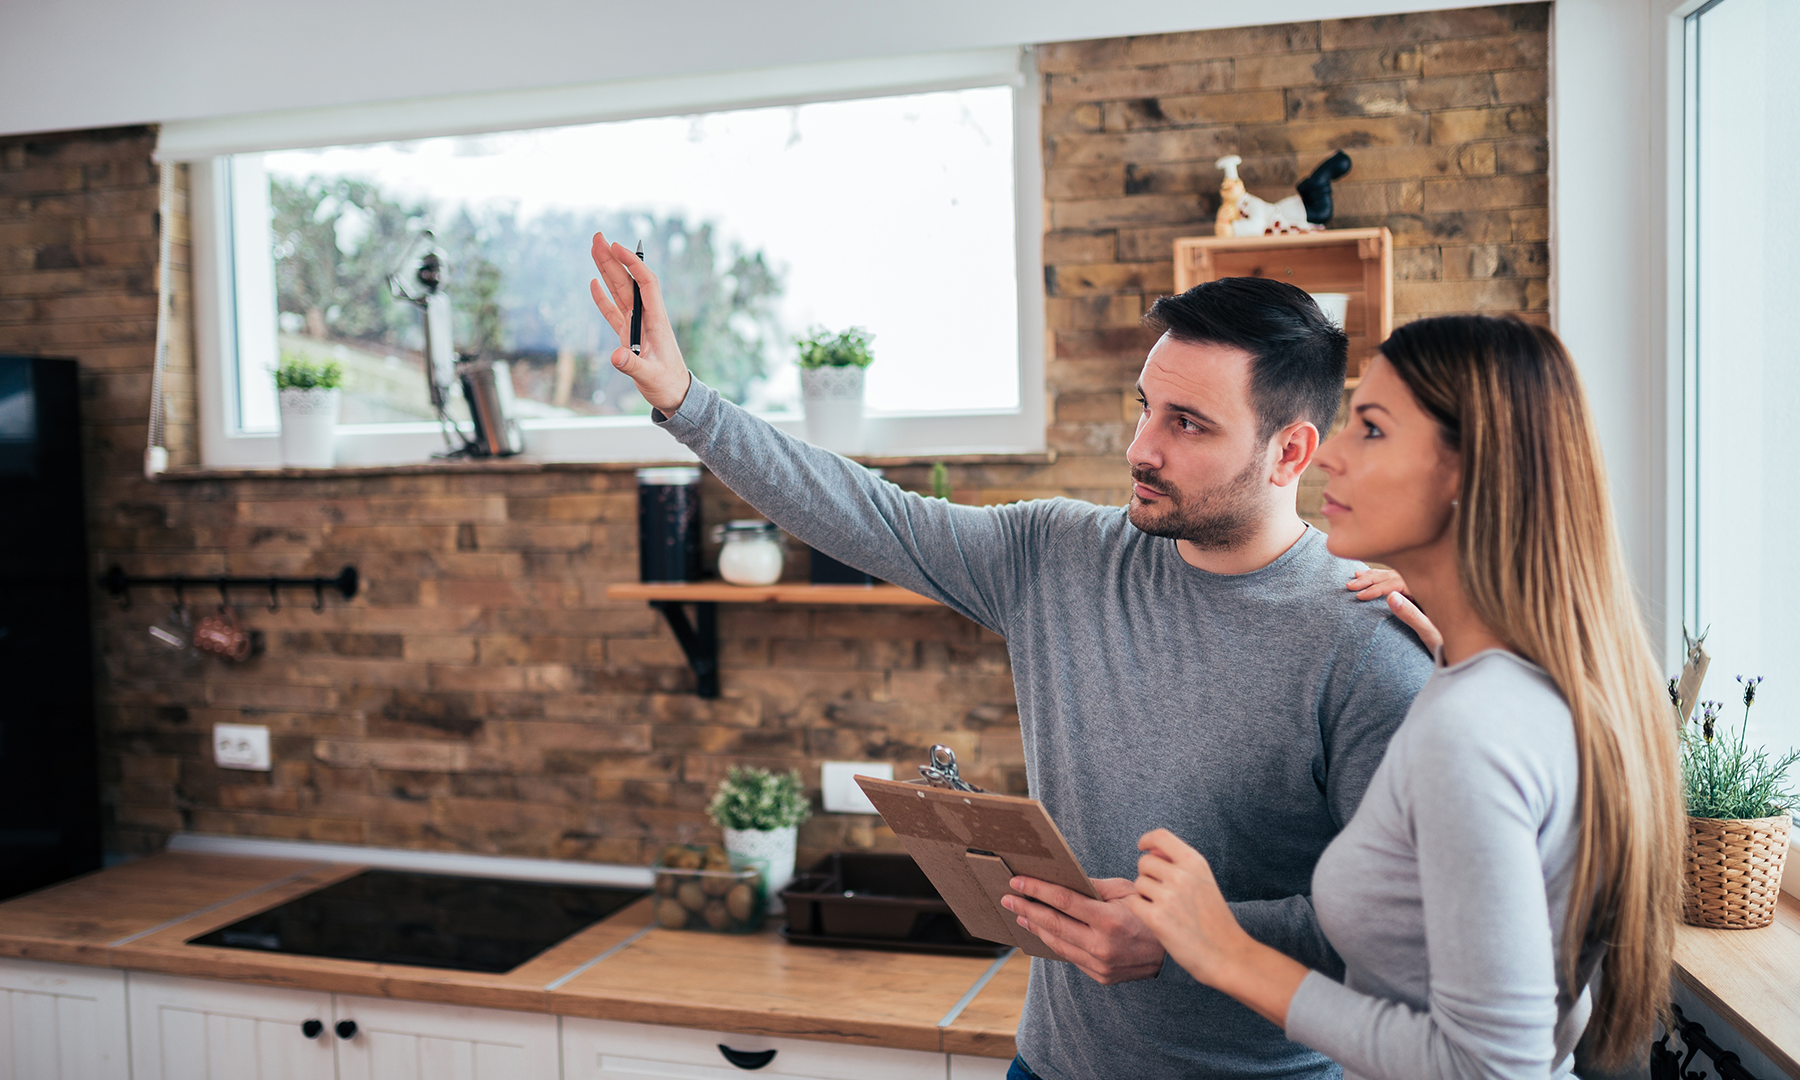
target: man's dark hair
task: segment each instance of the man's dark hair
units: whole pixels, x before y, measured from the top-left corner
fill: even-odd
[[[1146,325],[1188,344],[1217,344],[1241,349],[1251,355],[1250,400],[1258,418],[1258,441],[1267,441],[1275,432],[1297,420],[1309,420],[1323,434],[1329,431],[1339,410],[1347,368],[1348,338],[1344,331],[1326,317],[1308,293],[1292,285],[1266,278],[1228,277],[1200,284],[1182,294],[1158,298],[1145,316]]]

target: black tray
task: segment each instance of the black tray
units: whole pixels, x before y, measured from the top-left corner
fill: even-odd
[[[791,882],[781,893],[788,919],[781,936],[795,943],[971,955],[997,956],[1011,946],[974,937],[963,926],[913,859],[905,853],[834,853]]]
[[[905,952],[997,958],[1010,950],[1012,946],[983,941],[977,938],[971,944],[955,941],[907,940],[872,938],[837,937],[796,932],[791,927],[785,926],[778,931],[781,936],[790,943],[801,945],[846,948],[856,948]]]

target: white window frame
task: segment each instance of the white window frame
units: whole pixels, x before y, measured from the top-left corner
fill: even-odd
[[[1042,171],[1039,127],[1040,93],[1032,49],[1011,47],[852,62],[836,62],[731,73],[627,81],[549,90],[517,91],[169,123],[161,131],[156,159],[191,163],[198,407],[202,465],[209,468],[275,468],[282,464],[278,434],[243,431],[238,419],[238,344],[248,318],[267,323],[273,341],[273,306],[239,299],[273,293],[273,270],[242,270],[257,259],[252,237],[233,239],[230,154],[492,132],[647,117],[1005,85],[1014,89],[1014,183],[1019,405],[1014,409],[871,414],[864,423],[868,455],[1034,453],[1046,447],[1045,309],[1042,286]],[[642,416],[524,419],[527,459],[551,461],[692,461],[692,454]],[[340,467],[419,464],[445,446],[436,422],[351,425],[339,429],[335,456]],[[801,436],[805,424],[797,412],[767,416],[779,428]]]

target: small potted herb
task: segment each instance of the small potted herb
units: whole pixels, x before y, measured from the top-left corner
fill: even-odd
[[[1800,750],[1791,750],[1772,760],[1764,747],[1749,748],[1746,725],[1763,677],[1738,677],[1745,716],[1736,733],[1720,726],[1721,701],[1701,701],[1697,719],[1682,729],[1681,761],[1689,825],[1685,861],[1684,918],[1691,925],[1727,929],[1751,929],[1771,924],[1776,909],[1791,824],[1790,812],[1800,798],[1787,781],[1787,773],[1800,759]],[[1683,711],[1676,680],[1668,687],[1678,715]]]
[[[793,876],[797,852],[797,826],[810,816],[811,808],[797,772],[778,774],[759,768],[733,767],[716,789],[707,811],[712,819],[723,831],[726,850],[735,856],[765,863],[767,889],[772,905]]]
[[[316,361],[299,354],[283,353],[274,374],[279,396],[283,462],[290,467],[331,468],[334,464],[334,438],[341,405],[342,367],[336,361]]]
[[[813,443],[841,453],[854,454],[863,452],[863,406],[866,368],[873,362],[870,332],[854,326],[835,334],[820,327],[796,340],[808,437]]]

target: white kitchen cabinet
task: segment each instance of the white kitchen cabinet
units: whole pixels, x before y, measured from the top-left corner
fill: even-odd
[[[691,1029],[402,1001],[0,958],[0,1080],[635,1080],[733,1080],[754,1067],[754,1058],[735,1065],[720,1045],[738,1054],[774,1054],[753,1072],[762,1080],[969,1080],[1004,1080],[1007,1061]]]
[[[551,1015],[339,995],[335,1001],[337,1023],[355,1023],[355,1036],[337,1043],[340,1080],[559,1080],[558,1019]]]
[[[124,971],[0,958],[0,1080],[129,1080]]]
[[[750,1036],[721,1032],[565,1017],[562,1024],[564,1080],[650,1080],[657,1077],[685,1080],[734,1080],[752,1069],[759,1080],[945,1080],[947,1059],[944,1054],[849,1045],[807,1040]],[[733,1065],[719,1047],[743,1053],[775,1052],[766,1065]]]
[[[134,1080],[484,1080],[559,1080],[557,1019],[550,1015],[408,1002],[155,975],[133,975],[129,987]]]
[[[950,1055],[948,1076],[949,1080],[1005,1080],[1011,1063],[1011,1059],[1004,1059],[965,1055]]]
[[[331,994],[327,993],[134,973],[128,984],[133,1080],[335,1080],[337,1070]]]

